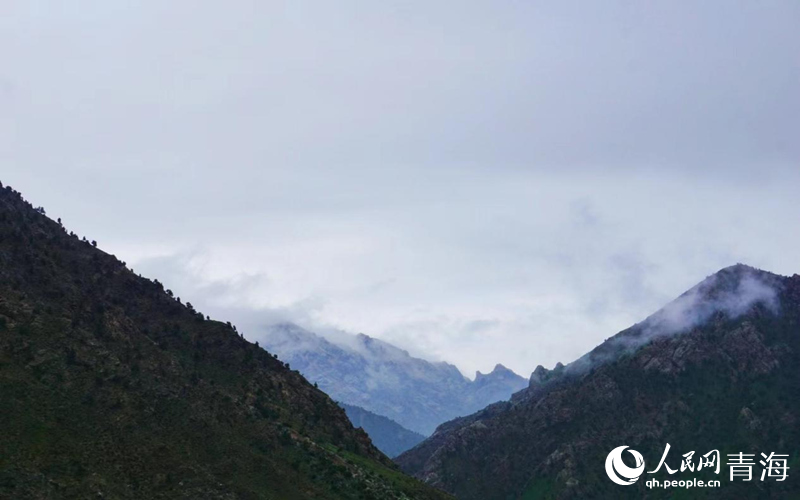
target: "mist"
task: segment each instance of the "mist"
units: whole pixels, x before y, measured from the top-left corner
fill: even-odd
[[[783,277],[740,264],[736,264],[710,276],[644,320],[608,339],[595,349],[566,366],[568,373],[579,374],[603,364],[613,361],[622,355],[632,353],[655,340],[685,334],[708,323],[714,317],[721,314],[726,320],[735,320],[745,314],[753,312],[755,308],[760,307],[769,314],[780,315],[779,293],[782,286]]]

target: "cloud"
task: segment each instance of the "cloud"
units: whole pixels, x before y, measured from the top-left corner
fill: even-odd
[[[657,336],[667,336],[687,331],[706,322],[713,314],[721,312],[731,319],[735,319],[749,310],[754,304],[762,304],[774,313],[778,313],[779,305],[776,288],[750,271],[745,271],[743,276],[737,281],[733,290],[720,283],[723,279],[716,273],[682,295],[645,321],[642,337],[645,341]]]
[[[267,327],[281,323],[292,322],[307,326],[320,326],[317,316],[324,306],[324,300],[317,297],[308,297],[280,306],[269,306],[256,299],[263,299],[265,294],[269,294],[272,288],[271,280],[264,274],[240,274],[221,279],[209,279],[204,264],[205,254],[202,250],[196,249],[189,253],[182,253],[146,258],[136,262],[136,271],[148,277],[159,279],[167,289],[191,302],[197,310],[211,316],[216,320],[233,322],[246,337],[252,341],[261,339]]]
[[[413,2],[402,4],[349,1],[334,4],[178,1],[140,4],[88,1],[79,10],[16,2],[0,17],[0,43],[4,55],[0,78],[0,155],[2,179],[66,224],[215,316],[229,317],[249,332],[274,319],[367,333],[429,358],[452,361],[467,373],[490,370],[498,361],[520,373],[577,357],[610,335],[643,318],[711,272],[738,261],[785,274],[796,273],[800,172],[800,123],[798,3],[786,0],[760,4],[705,2],[579,4],[567,2]]]
[[[705,324],[716,315],[721,314],[731,321],[751,311],[755,306],[761,306],[773,314],[780,314],[779,292],[782,285],[778,276],[739,264],[722,270],[710,276],[641,322],[611,338],[598,347],[566,367],[572,373],[580,373],[592,367],[616,359],[623,353],[632,352],[656,339],[687,333]]]

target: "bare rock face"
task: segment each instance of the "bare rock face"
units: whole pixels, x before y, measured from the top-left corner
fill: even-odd
[[[615,446],[627,445],[643,454],[651,470],[658,462],[668,442],[676,452],[669,465],[675,468],[682,452],[719,449],[752,452],[800,453],[800,295],[800,276],[782,277],[738,264],[714,274],[644,321],[616,335],[571,364],[549,370],[540,366],[533,372],[527,389],[514,395],[510,403],[493,406],[475,414],[441,425],[433,436],[396,459],[404,470],[463,499],[558,498],[639,498],[654,494],[641,481],[624,489],[610,482],[604,471],[604,459]],[[710,498],[788,498],[800,494],[800,482],[766,483],[750,489],[740,483],[723,482],[723,487],[703,492]]]
[[[563,374],[565,366],[559,361],[555,366],[553,370],[549,370],[540,365],[538,365],[531,375],[529,382],[529,387],[538,387],[543,385],[550,380]]]

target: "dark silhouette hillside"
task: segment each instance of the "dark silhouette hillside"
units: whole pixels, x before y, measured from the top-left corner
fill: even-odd
[[[211,320],[156,282],[137,276],[120,261],[97,248],[95,243],[71,234],[7,186],[0,190],[0,430],[0,498],[225,499],[444,498],[442,494],[400,473],[361,430],[354,429],[341,409],[327,396],[266,351],[242,338],[231,325]]]

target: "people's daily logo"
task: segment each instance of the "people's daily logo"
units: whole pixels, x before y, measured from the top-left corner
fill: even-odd
[[[611,451],[607,457],[605,464],[606,472],[610,479],[617,484],[622,485],[632,485],[643,474],[645,466],[643,456],[637,451],[632,449],[628,449],[628,446],[619,446]],[[630,467],[623,462],[622,455],[626,449],[633,457],[635,461],[635,467]]]
[[[712,473],[717,477],[720,473],[723,464],[720,450],[712,450],[695,458],[695,450],[684,453],[677,457],[677,464],[674,457],[670,458],[671,445],[667,443],[657,467],[646,474],[655,474],[663,470],[669,476],[678,474],[681,479],[650,479],[645,482],[646,488],[670,488],[721,487],[721,481],[714,479],[686,478],[679,475],[682,473]],[[786,481],[789,469],[789,454],[761,453],[760,458],[754,453],[727,454],[727,464],[730,481]],[[605,462],[605,469],[608,476],[614,483],[624,486],[633,485],[645,472],[645,460],[641,453],[626,446],[620,446],[613,449],[608,455]],[[626,451],[633,459],[633,467],[623,462],[623,456]],[[676,467],[670,467],[669,462],[673,463]]]

